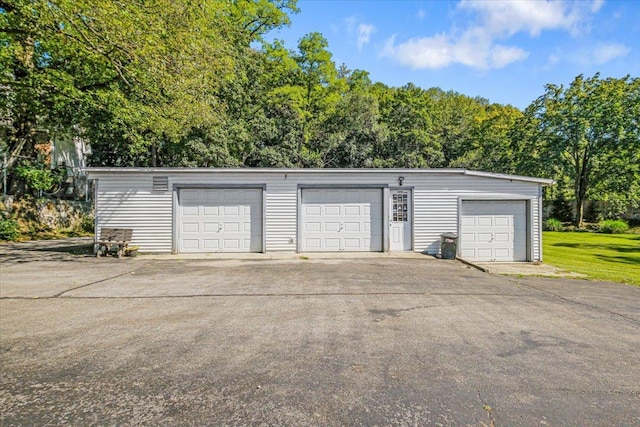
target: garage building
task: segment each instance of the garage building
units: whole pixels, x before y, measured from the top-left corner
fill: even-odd
[[[141,252],[172,253],[263,252],[389,252],[412,251],[437,255],[440,248],[440,234],[450,232],[459,234],[458,257],[473,261],[538,261],[542,260],[541,237],[542,187],[553,184],[551,180],[457,169],[222,169],[200,168],[87,168],[88,175],[95,183],[96,236],[101,227],[133,228],[133,245],[139,246]]]

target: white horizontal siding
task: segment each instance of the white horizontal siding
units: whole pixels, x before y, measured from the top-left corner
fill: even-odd
[[[297,186],[295,182],[287,180],[283,182],[272,181],[267,183],[266,204],[266,251],[275,251],[296,252],[297,222]]]
[[[170,192],[157,193],[152,191],[152,176],[142,174],[133,176],[108,178],[98,180],[96,192],[97,201],[96,218],[98,234],[101,227],[133,228],[132,244],[140,247],[140,252],[170,252],[172,243],[172,197]]]
[[[90,176],[99,180],[97,188],[97,227],[126,227],[134,229],[134,244],[140,246],[142,252],[170,252],[172,247],[174,215],[172,203],[174,185],[208,185],[223,186],[227,185],[266,186],[265,203],[265,230],[266,252],[279,251],[294,252],[297,247],[297,230],[298,186],[351,186],[355,188],[362,186],[383,186],[398,187],[398,176],[404,176],[403,188],[414,188],[414,251],[438,254],[440,243],[440,234],[446,232],[458,232],[458,198],[463,197],[532,199],[533,260],[540,259],[539,183],[493,177],[466,175],[459,173],[432,173],[408,170],[380,171],[357,174],[339,171],[303,172],[291,170],[273,171],[236,170],[232,171],[194,169],[140,172],[90,170]],[[161,193],[152,191],[152,180],[153,176],[169,176],[169,190]]]

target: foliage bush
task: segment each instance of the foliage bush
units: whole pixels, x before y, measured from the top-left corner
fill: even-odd
[[[44,166],[40,167],[34,166],[28,164],[24,164],[16,168],[16,175],[24,180],[27,186],[39,196],[41,192],[50,190],[53,187],[60,181],[60,177],[50,169]]]
[[[92,215],[84,215],[81,220],[80,226],[80,230],[83,232],[88,233],[93,233],[94,231],[94,219]]]
[[[544,223],[544,230],[547,231],[562,231],[564,230],[563,223],[559,220],[555,218],[548,218]]]
[[[602,213],[598,206],[598,202],[592,201],[586,204],[584,215],[584,222],[591,223],[597,223],[602,220],[603,220]]]
[[[0,240],[15,240],[19,235],[19,227],[18,223],[15,219],[11,218],[0,218]]]
[[[556,217],[558,221],[567,222],[573,221],[574,214],[573,213],[573,205],[571,201],[566,199],[562,191],[560,191],[557,197],[553,200],[552,205],[552,212],[555,219]]]
[[[614,234],[620,234],[624,233],[629,230],[629,226],[625,221],[621,220],[603,220],[599,225],[599,230],[601,233]]]

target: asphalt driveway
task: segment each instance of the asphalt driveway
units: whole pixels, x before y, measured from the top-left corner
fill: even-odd
[[[640,288],[618,284],[565,279],[518,278],[489,275],[457,262],[420,257],[400,258],[385,256],[363,258],[251,260],[209,260],[92,258],[82,250],[87,241],[71,241],[1,246],[0,319],[0,409],[3,425],[368,425],[640,425]]]

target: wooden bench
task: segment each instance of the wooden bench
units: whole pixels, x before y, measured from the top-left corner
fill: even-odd
[[[100,235],[98,240],[95,245],[96,258],[109,253],[115,254],[118,258],[122,257],[132,239],[133,230],[125,228],[112,228],[102,227],[100,231]]]

